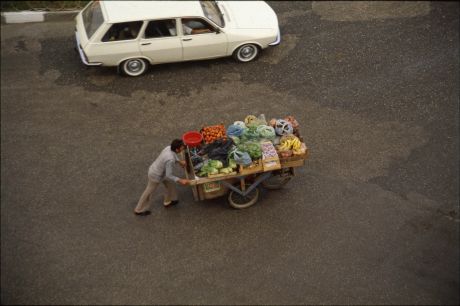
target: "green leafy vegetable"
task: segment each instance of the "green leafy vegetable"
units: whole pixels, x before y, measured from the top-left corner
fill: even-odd
[[[265,125],[261,125],[257,127],[257,131],[261,138],[269,139],[270,140],[274,139],[276,135],[275,130],[273,127]]]
[[[252,126],[248,126],[246,129],[245,128],[241,137],[241,140],[245,141],[252,140],[257,140],[259,137],[260,136],[257,130],[257,126],[253,125]]]
[[[223,163],[221,161],[217,160],[209,160],[208,165],[214,168],[218,169],[223,168]]]
[[[225,168],[223,168],[219,170],[219,173],[228,174],[234,171],[233,170],[233,169],[229,167]]]
[[[221,169],[222,167],[222,162],[215,160],[208,160],[208,162],[203,165],[198,174],[199,177],[207,176],[210,174],[218,174],[219,172],[218,168],[215,166],[220,166]]]
[[[262,151],[259,143],[251,142],[245,142],[247,143],[243,143],[238,146],[238,150],[242,151],[243,152],[247,152],[253,161],[254,160],[261,158],[262,154]]]
[[[215,168],[211,167],[209,168],[208,169],[208,174],[218,174],[219,172],[219,170]]]

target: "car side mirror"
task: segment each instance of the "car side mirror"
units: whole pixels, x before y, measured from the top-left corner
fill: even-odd
[[[221,32],[222,31],[218,28],[215,29],[216,34],[220,34]]]

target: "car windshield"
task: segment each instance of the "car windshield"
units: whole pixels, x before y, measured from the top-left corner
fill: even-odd
[[[104,22],[104,18],[102,12],[99,1],[93,1],[82,13],[83,21],[86,32],[88,39],[92,38],[91,37],[96,31],[103,23]]]
[[[221,27],[225,27],[225,24],[222,13],[219,8],[216,2],[217,1],[200,1],[201,6],[203,10],[205,16],[215,23]]]

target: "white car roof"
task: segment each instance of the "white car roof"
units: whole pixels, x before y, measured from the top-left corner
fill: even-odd
[[[159,19],[186,16],[204,16],[204,14],[199,1],[101,1],[105,12],[106,22],[110,23],[121,22],[125,22],[141,20]]]

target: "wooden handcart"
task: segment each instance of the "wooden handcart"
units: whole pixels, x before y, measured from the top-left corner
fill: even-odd
[[[308,149],[304,155],[295,155],[291,157],[283,158],[279,158],[280,169],[264,171],[261,163],[257,166],[249,168],[244,168],[240,166],[238,173],[233,173],[228,175],[220,174],[210,177],[202,178],[195,175],[191,158],[190,147],[185,150],[186,169],[185,171],[187,179],[191,179],[191,184],[194,200],[198,201],[220,197],[228,194],[228,201],[231,207],[238,209],[248,208],[257,202],[259,195],[259,185],[269,189],[279,189],[293,178],[295,168],[303,166],[308,156]]]

